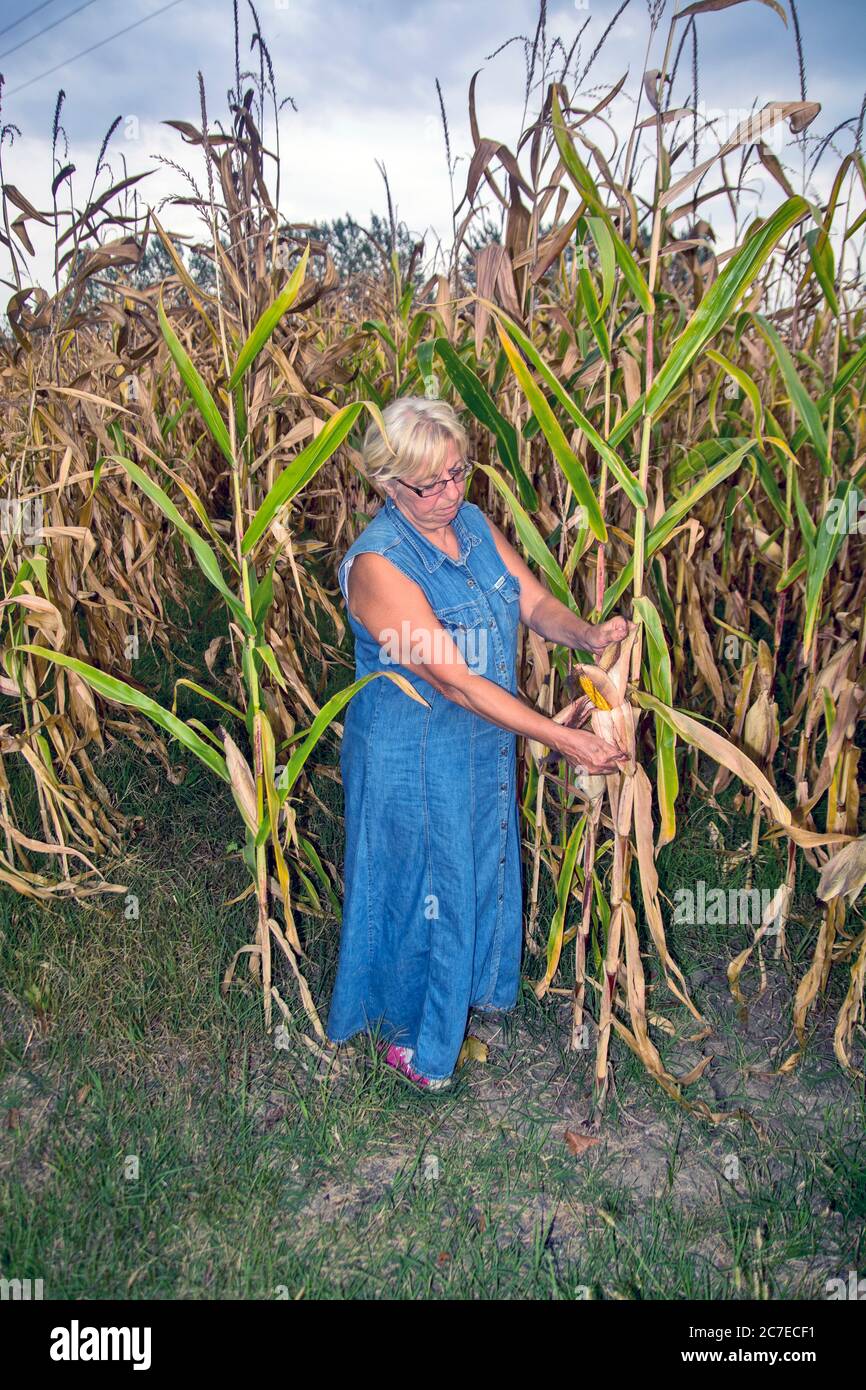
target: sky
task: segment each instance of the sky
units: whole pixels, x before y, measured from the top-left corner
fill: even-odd
[[[472,146],[468,115],[468,83],[477,69],[476,102],[481,133],[515,150],[524,119],[525,45],[515,41],[493,58],[493,52],[516,34],[532,41],[538,20],[538,0],[258,0],[256,8],[272,56],[280,98],[292,98],[281,114],[281,214],[292,221],[330,220],[348,213],[362,222],[387,208],[379,163],[385,166],[398,216],[415,236],[425,236],[430,269],[437,241],[451,244],[452,199],[435,81],[442,87],[453,157],[455,203],[462,201]],[[171,118],[201,124],[196,72],[204,75],[211,121],[224,116],[234,66],[231,0],[9,0],[0,7],[0,71],[4,75],[2,122],[17,125],[21,133],[3,147],[4,174],[36,207],[50,207],[52,117],[59,88],[67,93],[62,118],[76,172],[77,198],[84,200],[104,133],[117,115],[123,118],[107,154],[113,173],[153,171],[140,185],[141,197],[154,205],[181,186],[179,176],[156,158],[173,159],[203,183],[204,158],[164,122]],[[774,0],[788,15],[787,28],[768,0],[749,0],[725,10],[697,16],[700,104],[727,132],[754,103],[798,99],[800,80],[788,0]],[[806,63],[807,98],[823,106],[809,133],[822,135],[860,110],[866,79],[866,0],[798,0]],[[651,109],[639,91],[649,33],[648,0],[630,0],[580,87],[590,106],[625,73],[629,74],[607,130],[597,125],[595,137],[607,156],[630,129],[639,95],[641,118]],[[548,44],[557,36],[567,48],[585,21],[579,75],[622,0],[551,0],[547,7]],[[801,186],[802,152],[784,126],[772,147]],[[743,211],[774,205],[783,196],[771,181],[755,180]],[[648,65],[660,67],[670,14],[688,0],[667,0]],[[722,202],[706,208],[721,246],[736,230]],[[163,221],[179,233],[202,234],[188,209],[165,209]],[[259,66],[248,46],[252,28],[247,0],[241,0],[241,65]],[[30,225],[37,248],[33,279],[50,284],[46,243]],[[674,96],[684,101],[690,85],[691,54],[682,61]],[[829,174],[813,181],[812,194],[827,194]],[[540,87],[530,94],[530,120],[544,96]],[[851,134],[838,136],[840,151],[851,149]],[[529,169],[526,146],[520,164]]]

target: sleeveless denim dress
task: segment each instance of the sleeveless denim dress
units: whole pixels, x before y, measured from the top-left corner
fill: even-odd
[[[356,679],[374,671],[399,671],[429,703],[426,708],[384,676],[370,681],[347,703],[340,757],[345,807],[344,905],[338,967],[325,1031],[335,1044],[378,1024],[380,1038],[414,1049],[413,1066],[432,1080],[451,1076],[463,1042],[469,1008],[509,1010],[517,1001],[522,937],[523,882],[516,789],[516,736],[448,699],[421,677],[416,668],[397,663],[408,649],[387,651],[348,610],[347,577],[356,554],[379,553],[420,586],[469,667],[517,695],[517,642],[520,584],[503,563],[482,510],[465,500],[451,523],[461,550],[457,562],[436,547],[405,517],[390,496],[339,563],[339,582],[355,643]]]

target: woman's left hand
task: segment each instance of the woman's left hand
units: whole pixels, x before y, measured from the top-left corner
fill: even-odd
[[[623,641],[628,632],[628,622],[624,617],[618,616],[598,625],[587,624],[580,645],[597,655],[601,653],[609,644]]]

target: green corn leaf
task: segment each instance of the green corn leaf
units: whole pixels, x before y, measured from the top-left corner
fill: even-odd
[[[756,450],[753,456],[756,463],[758,475],[765,493],[783,525],[787,530],[793,527],[793,518],[785,503],[774,474],[764,455]]]
[[[435,350],[435,339],[431,338],[417,345],[416,358],[421,379],[426,380],[432,375],[433,367],[433,357]]]
[[[835,290],[835,272],[833,250],[828,238],[820,229],[814,228],[805,234],[805,239],[809,253],[811,264],[833,316],[839,318],[839,305]]]
[[[581,160],[566,128],[559,100],[557,84],[552,85],[552,122],[555,139],[564,164],[578,192],[596,217],[603,221],[613,246],[614,256],[626,282],[645,313],[651,316],[655,311],[655,304],[647,283],[629,249],[616,230],[602,201],[597,188],[588,169]]]
[[[697,474],[703,473],[729,454],[732,449],[743,445],[746,441],[746,436],[728,436],[721,438],[715,438],[703,440],[690,449],[686,455],[670,468],[666,481],[671,491],[676,491]]]
[[[822,472],[826,477],[830,474],[830,463],[827,437],[818,407],[806,389],[798,374],[791,354],[774,327],[764,316],[757,314],[752,315],[757,326],[771,347],[779,364],[792,405],[806,429],[817,454]]]
[[[217,532],[202,500],[188,482],[138,437],[130,435],[128,439],[165,473],[183,494],[202,526],[216,546],[219,553],[237,575],[239,568],[236,559],[228,544]],[[123,446],[119,450],[125,460],[129,457],[125,447],[127,436],[121,435]]]
[[[839,371],[830,389],[821,396],[818,402],[818,410],[822,414],[828,409],[831,399],[838,396],[866,366],[866,341],[864,341],[856,353]],[[795,455],[807,437],[806,425],[801,425],[791,442],[791,448]]]
[[[584,243],[587,234],[586,221],[580,218],[577,225],[578,246],[577,250],[580,257],[578,272],[581,294],[589,323],[593,334],[605,363],[610,367],[612,360],[609,333],[603,317],[603,311],[597,297],[592,275],[589,269],[583,262]],[[595,219],[597,223],[601,220]]]
[[[252,615],[257,631],[261,634],[263,630],[263,622],[269,610],[274,598],[273,573],[270,569],[257,586],[252,601]]]
[[[548,936],[546,958],[546,970],[543,979],[536,987],[536,993],[541,994],[553,978],[559,963],[562,947],[568,903],[571,895],[577,856],[582,843],[587,819],[585,814],[578,817],[566,845],[556,887],[557,905],[552,918]]]
[[[364,402],[355,402],[340,409],[306,447],[300,452],[277,478],[256,513],[242,539],[242,554],[247,555],[267,529],[280,509],[300,491],[330,457],[344,440],[365,404],[377,414],[379,409]]]
[[[781,237],[809,211],[806,199],[792,198],[782,205],[741,248],[709,289],[661,367],[647,396],[646,413],[654,415],[704,346],[727,322]]]
[[[797,481],[796,473],[792,473],[792,493],[802,538],[808,554],[812,552],[815,542],[817,533],[817,528],[808,510]]]
[[[162,332],[172,357],[191,397],[198,409],[212,437],[231,466],[236,466],[228,429],[205,383],[171,327],[166,317],[161,292],[157,304],[157,314]]]
[[[24,644],[16,650],[29,652],[73,671],[83,679],[100,695],[135,710],[169,733],[228,784],[231,780],[224,758],[183,721],[139,690],[79,659],[35,645]]]
[[[258,642],[255,647],[255,651],[262,661],[268,668],[278,686],[284,690],[288,690],[288,685],[276,659],[275,653],[270,645],[264,642]]]
[[[438,337],[433,345],[451,381],[467,407],[480,422],[496,436],[499,455],[503,463],[514,479],[523,505],[534,511],[538,505],[537,494],[521,463],[517,435],[513,425],[502,415],[484,384],[473,370],[456,352],[447,339]]]
[[[319,855],[312,843],[302,835],[298,835],[298,841],[300,849],[307,858],[328,897],[332,909],[338,922],[342,922],[342,906],[338,894],[336,893]]]
[[[408,322],[408,316],[414,295],[414,286],[410,282],[407,286],[400,300],[399,309],[400,315],[404,322]]]
[[[232,391],[235,407],[236,438],[240,447],[244,447],[247,437],[247,419],[243,388],[243,384],[241,381]]]
[[[767,417],[775,433],[765,436],[765,442],[770,443],[785,474],[786,480],[790,478],[791,493],[801,532],[805,544],[809,549],[813,546],[817,528],[800,490],[798,479],[799,464],[793,449],[788,445],[771,413],[767,410]]]
[[[163,489],[136,464],[122,455],[113,455],[114,460],[121,465],[137,485],[160,509],[187,541],[202,572],[221,595],[245,633],[253,635],[254,627],[241,602],[226,584],[216,556],[205,540],[187,523]]]
[[[705,495],[739,468],[745,455],[756,446],[756,440],[752,439],[729,455],[714,467],[686,494],[672,503],[646,537],[645,556],[646,562],[670,537],[671,533]],[[633,580],[634,562],[632,557],[615,580],[605,592],[602,610],[602,618],[606,617]]]
[[[571,448],[553,412],[540,389],[536,385],[522,358],[504,329],[497,321],[497,328],[512,369],[538,420],[556,458],[584,511],[593,534],[601,541],[607,540],[607,532],[597,499],[585,470]]]
[[[362,331],[378,334],[395,355],[398,355],[398,348],[392,333],[384,322],[379,320],[364,320],[361,325]]]
[[[550,551],[531,520],[501,476],[490,465],[480,465],[481,470],[487,474],[510,510],[518,536],[527,553],[546,575],[552,590],[560,600],[574,611],[577,609],[566,579],[555,558]]]
[[[688,515],[699,501],[741,466],[745,458],[756,445],[756,439],[751,439],[735,449],[712,468],[686,494],[672,502],[647,536],[647,558],[666,542],[673,531]]]
[[[746,395],[753,409],[756,433],[759,444],[763,448],[763,443],[761,435],[763,419],[763,409],[757,387],[745,371],[716,350],[708,349],[706,354],[709,359],[718,365],[737,382]]]
[[[675,839],[676,833],[675,805],[679,788],[676,754],[676,732],[656,715],[655,722],[657,764],[657,799],[660,816],[660,831],[656,850]],[[635,616],[642,622],[647,638],[647,652],[650,670],[650,687],[653,694],[667,705],[672,704],[673,694],[671,665],[659,614],[649,598],[644,595],[636,598],[634,604]]]
[[[304,281],[310,253],[310,244],[308,240],[304,251],[285,288],[267,309],[263,312],[240,351],[227,385],[231,391],[241,380],[245,371],[255,359],[271,336],[280,320],[296,300]]]
[[[789,567],[780,578],[776,585],[776,592],[779,593],[786,589],[806,572],[808,563],[808,554],[805,550],[799,557],[796,562]]]
[[[202,697],[215,704],[237,718],[243,720],[245,715],[241,710],[225,701],[189,678],[179,678],[175,683],[172,707],[172,714],[176,714],[177,704],[177,689],[182,686],[190,689]]]
[[[644,413],[654,416],[707,343],[730,320],[742,298],[782,237],[809,212],[809,204],[799,196],[787,200],[748,239],[732,258],[703,298],[663,363],[646,398],[641,396],[620,420],[611,433],[609,441],[614,448],[627,436]]]
[[[588,216],[586,220],[598,253],[602,277],[602,298],[599,313],[604,314],[610,304],[614,287],[615,275],[615,256],[613,240],[604,217]]]
[[[296,864],[295,867],[299,877],[306,892],[306,900],[309,910],[321,911],[321,903],[314,886],[309,876]],[[303,901],[296,907],[296,911],[302,912],[306,910]]]
[[[804,659],[809,657],[816,624],[820,615],[821,600],[824,584],[844,539],[849,533],[849,519],[852,513],[856,516],[861,496],[851,479],[839,483],[818,527],[814,547],[808,557],[803,640]]]
[[[420,312],[415,314],[409,326],[406,342],[407,355],[411,355],[416,349],[421,334],[429,320],[429,315],[425,312]]]
[[[251,597],[251,610],[257,633],[263,638],[263,624],[273,602],[274,596],[273,578],[276,564],[283,548],[281,544],[276,548],[265,574],[257,584],[253,575],[254,587]]]
[[[160,427],[163,439],[168,440],[183,416],[191,406],[192,400],[188,397],[182,404],[178,410],[160,422]]]
[[[605,363],[609,366],[612,361],[609,334],[600,310],[591,275],[587,269],[582,268],[578,271],[582,298],[592,332]]]
[[[517,344],[538,372],[549,389],[571,417],[575,424],[585,433],[590,444],[604,461],[634,506],[640,510],[647,506],[646,495],[635,475],[630,471],[613,448],[605,441],[560,383],[544,361],[535,346],[519,326],[503,311],[497,310],[497,320],[502,320],[507,336]]]
[[[827,408],[831,396],[838,396],[841,392],[866,364],[866,340],[864,340],[857,352],[839,371],[833,383],[832,390],[821,397],[820,406],[822,410]]]
[[[664,570],[658,557],[654,557],[649,563],[649,568],[655,592],[664,622],[669,632],[675,632],[677,627],[676,611],[667,588]]]
[[[273,729],[264,711],[259,711],[258,718],[262,764],[262,778],[264,794],[263,819],[267,821],[269,835],[271,835],[280,886],[285,901],[289,901],[290,887],[278,831],[279,821],[279,804],[275,781],[275,766],[276,756]],[[256,836],[257,846],[265,840],[260,828]]]
[[[189,727],[199,731],[208,742],[213,743],[222,755],[223,744],[219,737],[198,719],[194,717],[190,717],[186,722]]]

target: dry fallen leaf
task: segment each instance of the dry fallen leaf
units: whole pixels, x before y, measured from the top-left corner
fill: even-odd
[[[564,1132],[564,1138],[571,1152],[577,1156],[581,1156],[590,1148],[599,1143],[599,1138],[587,1136],[567,1128]]]
[[[488,1059],[488,1045],[470,1033],[465,1039],[457,1060],[456,1067],[460,1068],[468,1061],[476,1061],[482,1063],[486,1063]]]

